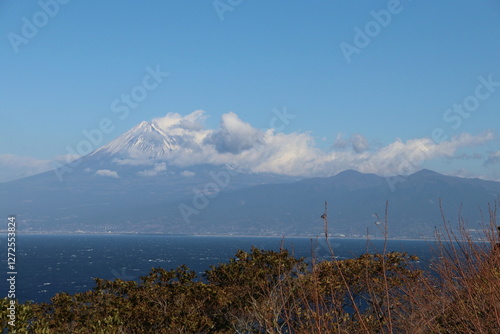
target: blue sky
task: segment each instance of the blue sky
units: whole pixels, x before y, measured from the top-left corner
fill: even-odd
[[[101,119],[110,118],[114,130],[103,135],[103,145],[142,121],[165,117],[170,112],[186,116],[197,110],[204,110],[202,127],[216,131],[224,126],[223,115],[237,115],[237,121],[257,129],[269,129],[273,124],[274,110],[286,110],[295,117],[279,130],[292,142],[298,138],[307,138],[307,147],[286,153],[300,161],[299,151],[309,150],[311,160],[326,164],[324,168],[309,175],[327,175],[348,168],[388,175],[428,168],[447,174],[500,180],[500,134],[496,131],[500,120],[500,2],[496,0],[390,1],[244,1],[231,0],[189,2],[173,1],[6,1],[0,2],[0,92],[0,182],[46,170],[51,162],[69,153],[67,147],[74,147],[83,139],[82,131],[98,128]],[[113,110],[112,103],[142,84],[150,69],[168,73],[126,116]],[[472,112],[453,108],[465,103]],[[307,170],[286,173],[308,176]],[[415,159],[415,151],[422,153]]]

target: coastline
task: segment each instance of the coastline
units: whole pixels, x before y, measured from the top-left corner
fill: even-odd
[[[46,233],[34,232],[17,232],[18,236],[26,235],[33,236],[149,236],[182,237],[198,237],[202,238],[206,237],[229,238],[260,238],[291,239],[325,239],[324,235],[284,235],[280,236],[276,235],[251,235],[219,234],[180,234],[158,233],[146,233],[128,232],[114,233],[94,232],[96,233],[88,232],[55,232],[51,233],[45,232]],[[434,241],[430,238],[392,238],[390,237],[386,238],[374,236],[353,237],[353,236],[346,237],[330,236],[329,240],[375,240],[402,241]],[[8,231],[0,231],[0,235],[6,235]],[[480,242],[484,240],[476,240]]]

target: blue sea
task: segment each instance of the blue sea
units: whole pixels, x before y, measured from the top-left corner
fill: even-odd
[[[94,278],[136,280],[147,274],[152,267],[160,267],[166,269],[174,269],[180,265],[185,264],[200,275],[212,265],[228,262],[239,249],[249,251],[253,245],[262,249],[279,250],[282,245],[297,257],[304,257],[310,260],[313,253],[320,259],[329,257],[328,244],[320,238],[235,237],[150,235],[17,235],[16,254],[16,296],[21,303],[30,300],[37,302],[48,302],[57,292],[67,292],[71,294],[88,290],[94,287]],[[366,252],[383,251],[383,240],[331,239],[330,243],[337,257],[341,259],[356,257]],[[389,240],[387,251],[405,251],[410,254],[419,256],[423,263],[428,263],[431,256],[429,243],[425,241]],[[8,271],[7,264],[6,237],[2,236],[0,243],[3,256],[0,262],[6,277]],[[0,286],[2,298],[7,296],[8,286],[5,278]]]

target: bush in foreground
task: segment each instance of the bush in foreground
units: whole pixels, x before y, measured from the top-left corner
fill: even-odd
[[[230,262],[213,267],[205,273],[205,279],[201,280],[185,266],[170,271],[155,268],[139,282],[118,280],[111,281],[96,279],[96,286],[93,290],[72,295],[59,294],[52,298],[50,304],[24,304],[24,316],[19,315],[17,326],[18,333],[28,332],[37,333],[297,333],[329,332],[333,328],[346,333],[384,328],[388,322],[395,321],[387,311],[394,305],[405,298],[402,288],[419,277],[421,272],[407,270],[406,265],[411,258],[404,253],[366,254],[357,259],[322,261],[311,267],[302,260],[294,258],[285,250],[277,251],[265,251],[254,248],[249,252],[239,251]],[[1,307],[5,309],[7,299],[3,299]]]

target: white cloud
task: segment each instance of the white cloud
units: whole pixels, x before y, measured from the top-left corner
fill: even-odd
[[[184,177],[191,177],[195,175],[196,175],[196,173],[188,170],[185,170],[179,174]]]
[[[490,166],[500,164],[500,151],[496,151],[490,153],[484,163],[484,166]]]
[[[137,175],[142,176],[144,176],[149,177],[158,175],[158,173],[156,171],[152,170],[145,170],[137,172]]]
[[[137,174],[140,176],[156,176],[162,174],[167,170],[167,166],[165,162],[161,162],[163,163],[159,163],[155,164],[154,168],[147,170],[139,171]]]
[[[368,141],[363,135],[359,134],[352,134],[349,140],[345,140],[343,139],[343,135],[344,134],[340,133],[337,135],[333,145],[333,148],[338,149],[344,149],[350,146],[356,153],[360,153],[369,149],[369,145]]]
[[[104,170],[99,170],[95,172],[95,175],[100,176],[106,177],[119,178],[118,172],[109,170],[106,169],[102,169]]]
[[[348,145],[348,141],[344,140],[343,137],[344,136],[343,133],[338,133],[336,136],[336,138],[333,144],[333,148],[338,149],[343,149],[347,147]]]
[[[218,130],[206,129],[203,125],[203,121],[206,117],[204,111],[198,110],[186,116],[170,113],[164,117],[153,120],[170,136],[175,136],[183,145],[169,153],[168,163],[183,167],[187,167],[198,164],[218,164],[233,163],[250,172],[268,172],[307,177],[333,175],[345,169],[351,169],[383,175],[407,174],[420,170],[424,162],[432,159],[453,157],[460,148],[482,145],[493,138],[493,133],[487,132],[476,136],[464,133],[440,143],[435,143],[429,138],[418,138],[405,141],[398,139],[391,143],[380,147],[371,147],[367,138],[361,134],[353,134],[346,140],[339,133],[329,153],[317,148],[312,135],[306,132],[287,134],[270,129],[266,130],[256,129],[231,112],[223,115]]]
[[[112,160],[113,163],[119,165],[137,166],[148,165],[153,165],[154,163],[154,161],[150,159],[143,159],[139,158],[131,159],[133,158],[127,159],[120,159],[116,158]]]
[[[153,119],[153,122],[157,123],[162,129],[168,132],[170,130],[177,130],[181,129],[189,131],[193,131],[202,130],[204,126],[204,121],[207,117],[203,110],[197,110],[185,116],[181,116],[180,114],[176,113],[168,113],[163,117]]]
[[[182,144],[180,150],[183,154],[191,152],[198,152],[204,149],[203,141],[215,131],[205,128],[203,123],[207,116],[203,110],[197,110],[185,116],[182,116],[177,113],[169,113],[164,117],[153,119],[153,122],[159,125],[164,132],[175,139]],[[172,152],[173,156],[175,156],[176,152]]]
[[[493,139],[493,135],[490,131],[476,136],[465,133],[459,135],[441,143],[436,143],[429,138],[424,138],[412,139],[404,142],[399,139],[388,145],[372,152],[365,152],[362,154],[348,156],[346,160],[350,160],[352,167],[362,172],[369,172],[381,175],[410,174],[419,170],[424,162],[439,158],[448,158],[453,157],[460,148],[479,146]]]
[[[222,119],[220,129],[214,132],[207,138],[206,143],[213,144],[219,153],[230,153],[237,154],[252,148],[260,142],[260,137],[262,136],[262,132],[254,128],[249,124],[240,120],[238,116],[232,112],[222,115]]]
[[[360,153],[364,151],[368,150],[369,146],[367,139],[362,135],[360,134],[355,134],[351,136],[351,140],[352,146],[354,150],[356,153]]]

